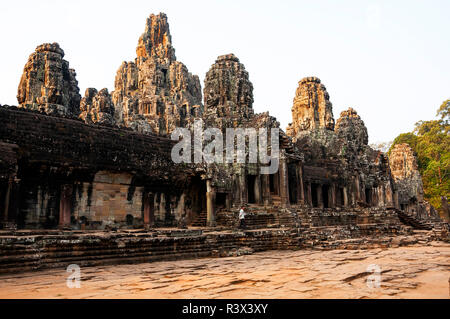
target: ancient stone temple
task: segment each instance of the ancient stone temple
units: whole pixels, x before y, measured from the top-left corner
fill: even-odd
[[[400,209],[409,213],[419,219],[439,218],[437,211],[427,202],[424,199],[424,193],[422,181],[420,173],[419,173],[417,161],[413,151],[408,144],[397,144],[392,148],[389,159],[392,174],[398,195],[398,204]]]
[[[176,60],[166,15],[161,14],[148,17],[145,30],[139,40],[135,62],[124,62],[117,72],[114,92],[89,88],[81,100],[74,72],[63,58],[64,54],[57,43],[40,45],[27,61],[18,91],[19,107],[0,105],[0,222],[2,228],[0,242],[0,271],[60,266],[62,256],[68,261],[76,260],[84,265],[95,265],[126,260],[132,262],[186,257],[225,256],[247,251],[317,247],[328,249],[362,245],[389,245],[395,236],[409,234],[416,228],[430,230],[436,238],[448,238],[448,227],[423,200],[423,188],[412,151],[404,145],[397,146],[389,157],[368,145],[368,131],[362,119],[353,108],[343,111],[335,124],[330,97],[321,81],[313,76],[299,81],[292,108],[292,121],[285,133],[276,119],[267,112],[255,114],[253,108],[253,86],[243,64],[234,54],[220,55],[206,74],[203,95],[198,77],[189,73],[185,65]],[[195,134],[182,151],[200,161],[173,161],[173,151],[180,141],[171,138],[178,129]],[[239,209],[245,205],[247,229],[237,231]],[[207,160],[207,149],[214,150],[214,161]],[[214,129],[211,137],[203,133],[206,128]],[[228,141],[231,127],[236,129]]]
[[[314,207],[330,208],[337,207],[395,207],[395,189],[392,183],[387,156],[382,153],[371,149],[368,145],[368,139],[367,128],[355,110],[350,108],[346,111],[342,112],[335,127],[330,98],[324,86],[318,78],[309,77],[300,81],[292,109],[293,121],[286,130],[304,157],[303,173],[306,203]]]
[[[64,52],[57,43],[45,43],[37,47],[35,51],[30,56],[25,66],[19,85],[17,97],[20,107],[32,110],[39,110],[51,115],[61,115],[75,117],[79,114],[80,95],[75,70],[69,68],[69,62],[63,59]]]
[[[152,15],[147,20],[145,31],[140,37],[136,51],[137,57],[134,62],[123,62],[116,74],[115,88],[112,94],[112,99],[115,106],[115,118],[118,123],[143,132],[153,132],[160,135],[165,135],[171,132],[177,127],[183,127],[189,125],[194,117],[202,115],[201,94],[201,88],[198,76],[192,75],[184,64],[176,60],[176,59],[166,14]]]

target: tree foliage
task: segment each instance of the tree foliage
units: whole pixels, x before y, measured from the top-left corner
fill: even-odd
[[[450,199],[450,137],[449,133],[450,125],[449,121],[450,111],[450,99],[443,102],[437,112],[438,120],[424,121],[419,121],[415,126],[414,132],[403,133],[396,137],[391,146],[389,154],[395,144],[405,143],[409,144],[414,151],[417,157],[419,170],[422,176],[425,195],[425,199],[429,201],[436,209],[441,209],[441,196],[445,196]]]

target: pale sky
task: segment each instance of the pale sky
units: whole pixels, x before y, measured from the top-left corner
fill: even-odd
[[[268,111],[279,120],[283,129],[291,122],[291,107],[298,81],[307,76],[318,76],[329,92],[335,119],[339,117],[340,112],[349,107],[356,109],[368,128],[370,142],[391,141],[400,133],[412,130],[416,121],[433,119],[440,104],[450,96],[450,1],[251,1],[247,0],[205,1],[136,0],[118,1],[23,1],[0,1],[1,58],[0,63],[0,104],[17,105],[17,88],[25,62],[38,44],[57,41],[65,52],[65,58],[76,71],[81,94],[89,87],[114,89],[114,77],[122,61],[134,60],[138,38],[144,31],[146,19],[151,13],[167,13],[177,59],[185,64],[191,73],[199,75],[203,89],[204,76],[218,55],[234,53],[246,67],[254,87],[255,112]]]

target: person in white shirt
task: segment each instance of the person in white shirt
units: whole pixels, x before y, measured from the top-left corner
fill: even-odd
[[[245,227],[245,216],[246,214],[244,208],[245,207],[241,207],[240,211],[239,212],[239,228],[244,229]]]

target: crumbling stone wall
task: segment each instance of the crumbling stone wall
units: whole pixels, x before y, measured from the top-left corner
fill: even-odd
[[[174,142],[168,139],[152,135],[144,135],[130,130],[113,127],[86,124],[80,120],[49,116],[40,113],[12,107],[0,107],[0,133],[3,143],[16,146],[14,150],[18,171],[9,171],[11,179],[10,194],[11,202],[8,220],[16,220],[21,228],[56,228],[61,221],[62,208],[66,203],[69,208],[66,223],[77,222],[83,215],[91,221],[110,220],[111,215],[117,222],[124,222],[127,214],[142,220],[144,194],[155,192],[164,193],[178,205],[176,196],[189,182],[189,175],[193,173],[189,167],[176,166],[171,163],[170,151]],[[0,196],[5,196],[10,178],[4,178],[1,183]],[[108,182],[98,180],[101,170],[112,180]],[[120,182],[121,178],[115,178],[116,174],[120,176],[128,176],[126,181]],[[63,206],[61,202],[66,194],[68,199]],[[3,207],[0,212],[5,215]],[[173,212],[167,210],[168,216]]]

